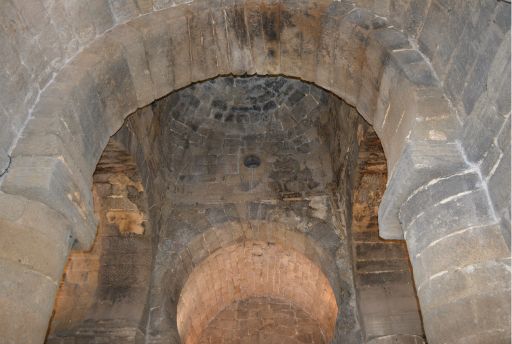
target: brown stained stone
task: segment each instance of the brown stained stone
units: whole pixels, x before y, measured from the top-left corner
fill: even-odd
[[[321,344],[326,343],[324,334],[316,321],[311,316],[288,302],[265,297],[260,298],[252,298],[236,302],[228,306],[218,313],[215,317],[202,332],[198,344],[225,343],[232,343],[291,344],[305,343],[312,344]]]
[[[419,338],[423,338],[423,332],[418,303],[412,278],[412,274],[405,242],[384,240],[379,237],[379,228],[377,220],[378,207],[385,189],[387,176],[386,160],[379,139],[373,130],[369,129],[365,134],[360,145],[358,167],[358,179],[355,184],[353,197],[352,232],[354,263],[357,290],[359,291],[359,304],[367,338],[376,338],[375,343],[386,342],[386,336],[392,336],[397,333],[406,333],[413,334]],[[416,337],[392,338],[388,340],[395,340],[399,343],[415,343]]]
[[[270,297],[282,300],[289,300],[287,304],[292,303],[310,315],[317,331],[323,332],[325,342],[331,339],[334,324],[338,309],[334,295],[328,280],[315,265],[300,253],[285,249],[278,245],[254,241],[247,241],[239,245],[229,246],[218,250],[196,267],[188,279],[183,289],[178,306],[178,327],[183,343],[198,343],[205,341],[199,337],[202,330],[229,304],[250,298]],[[234,319],[229,319],[231,323],[222,325],[227,319],[218,320],[219,326],[229,327],[236,332],[244,333],[248,336],[257,335],[257,328],[261,325],[260,321],[265,320],[265,314],[259,315],[258,307],[244,307],[241,313],[248,313],[247,318],[242,315],[243,321],[237,324],[233,324]],[[291,327],[300,326],[306,333],[299,332],[296,340],[312,337],[314,333],[307,333],[309,321],[302,322],[300,317],[291,317],[290,313],[296,310],[287,307],[283,312],[288,313],[288,320],[300,321],[293,325],[289,322],[282,324],[291,331]],[[211,336],[215,337],[215,331],[213,330]]]

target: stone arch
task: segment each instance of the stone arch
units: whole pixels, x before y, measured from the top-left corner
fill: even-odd
[[[200,2],[187,7],[170,8],[134,19],[111,30],[95,41],[65,66],[42,94],[14,152],[12,166],[2,185],[4,192],[14,194],[30,194],[65,213],[76,227],[75,236],[80,246],[87,248],[93,239],[95,225],[90,214],[90,176],[109,137],[118,129],[129,114],[163,96],[192,83],[227,74],[285,75],[300,78],[329,90],[356,107],[366,120],[374,126],[383,144],[391,176],[405,148],[420,145],[437,145],[436,149],[454,149],[453,156],[459,151],[451,145],[458,123],[454,112],[440,90],[437,79],[427,60],[402,32],[386,26],[382,18],[360,8],[349,9],[336,3],[324,7],[314,4],[298,10],[281,5],[269,6],[246,5],[222,6],[212,9],[206,3]],[[19,185],[13,177],[29,169],[34,160],[41,160],[39,166],[47,166],[47,173],[37,181],[51,183],[53,174],[61,174],[68,179],[69,189],[56,195],[38,185]],[[387,237],[401,238],[396,209],[392,211],[383,207],[382,216],[383,232]],[[268,52],[279,41],[279,58]],[[263,59],[260,49],[268,46]],[[251,15],[257,16],[260,20],[250,21]],[[60,154],[63,162],[55,161]]]
[[[343,290],[343,285],[350,282],[346,281],[340,275],[335,261],[336,249],[331,243],[332,235],[336,235],[332,228],[324,230],[331,235],[318,230],[303,232],[288,224],[277,222],[271,222],[253,219],[249,221],[228,221],[219,224],[187,239],[182,243],[178,244],[181,248],[172,262],[166,262],[169,267],[162,277],[162,282],[153,282],[165,286],[163,298],[159,303],[164,304],[167,322],[166,327],[170,327],[170,331],[180,335],[183,341],[187,336],[187,326],[180,325],[180,321],[192,311],[180,306],[184,293],[188,288],[193,290],[186,293],[188,298],[199,291],[190,288],[190,284],[204,273],[206,268],[212,268],[210,263],[217,258],[222,258],[231,251],[243,251],[244,245],[255,245],[274,254],[278,258],[282,253],[294,256],[296,265],[303,264],[307,265],[317,272],[323,287],[328,288],[324,304],[330,307],[329,312],[323,314],[320,310],[316,310],[317,316],[323,315],[323,329],[328,338],[332,336],[338,337],[340,331],[348,330],[342,324],[350,322],[348,311],[352,296]],[[264,296],[273,296],[280,299],[298,301],[298,295],[272,293]],[[219,305],[212,305],[210,312],[216,310],[213,306],[220,307],[228,305],[228,301]],[[230,295],[231,299],[236,300],[236,295]],[[312,308],[314,304],[310,303],[306,307]],[[247,297],[257,295],[247,294],[242,296]],[[314,286],[309,285],[306,289],[310,290]],[[212,319],[202,319],[203,322]],[[286,278],[291,276],[282,276]]]
[[[456,139],[461,126],[456,114],[443,92],[428,60],[405,34],[389,26],[384,19],[366,10],[338,3],[301,3],[300,7],[280,3],[276,5],[246,4],[220,4],[200,1],[186,5],[168,8],[135,18],[104,33],[64,66],[41,94],[13,152],[12,163],[0,186],[7,204],[16,200],[51,209],[62,220],[58,226],[72,231],[78,249],[89,249],[95,235],[96,223],[92,210],[91,183],[92,173],[109,136],[118,129],[127,115],[172,91],[196,82],[224,74],[279,74],[298,77],[331,91],[355,106],[378,133],[386,153],[390,177],[379,215],[382,237],[403,239],[401,223],[406,223],[407,241],[426,235],[437,253],[442,254],[443,239],[472,227],[494,234],[497,221],[484,183],[467,183],[463,176],[474,174],[481,180],[478,170],[468,163]],[[492,266],[506,281],[509,248],[487,241],[479,247],[489,254],[460,260],[466,251],[456,253],[456,258],[447,254],[445,262],[424,266],[413,260],[415,276],[430,285],[433,280],[458,278],[461,266]],[[439,342],[449,333],[457,339],[457,323],[435,331],[428,325],[455,312],[477,314],[484,311],[484,305],[472,309],[477,291],[464,288],[456,294],[461,301],[455,308],[450,300],[440,305],[431,302],[431,296],[420,296],[428,337],[433,342]],[[452,178],[458,187],[433,191],[439,198],[427,198],[431,208],[444,209],[440,214],[449,214],[452,206],[460,210],[454,221],[435,222],[442,230],[426,230],[425,223],[404,220],[420,216],[422,209],[401,206],[410,196],[428,194],[439,181],[447,182]],[[42,305],[35,338],[43,335],[52,306]],[[475,209],[481,209],[478,219],[469,223],[461,214],[470,213]],[[499,285],[500,297],[508,299],[509,283]],[[54,295],[56,281],[52,278],[47,290],[48,295]],[[479,242],[478,235],[463,236],[471,244]],[[422,254],[409,247],[412,258]],[[450,284],[445,281],[438,286],[441,290]]]

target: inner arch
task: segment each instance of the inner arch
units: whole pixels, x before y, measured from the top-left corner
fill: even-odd
[[[332,337],[338,311],[335,295],[327,278],[316,264],[297,251],[274,243],[249,240],[217,250],[196,267],[186,282],[179,299],[177,318],[178,330],[183,343],[192,344],[201,342],[202,337],[210,332],[212,323],[219,322],[218,318],[223,316],[235,321],[237,317],[222,312],[234,306],[240,308],[237,302],[253,303],[249,308],[255,310],[254,302],[265,305],[266,312],[274,312],[277,304],[289,310],[280,315],[285,318],[286,329],[297,327],[297,333],[291,335],[302,335],[301,331],[319,334],[318,343],[329,343]],[[298,313],[309,324],[309,328],[299,328],[294,321]],[[275,327],[276,337],[283,328]]]

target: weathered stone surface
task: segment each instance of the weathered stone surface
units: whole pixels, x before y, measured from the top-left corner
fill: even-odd
[[[2,229],[0,245],[2,250],[0,256],[2,260],[22,264],[27,268],[43,275],[57,284],[61,276],[68,252],[71,246],[71,228],[63,217],[42,204],[18,197],[1,194],[0,201],[3,209],[11,209],[10,215],[0,219]]]
[[[437,241],[433,241],[430,245],[413,255],[411,259],[415,264],[415,268],[416,284],[421,285],[429,278],[444,271],[451,270],[477,263],[481,261],[490,261],[494,259],[505,258],[509,255],[509,249],[507,244],[502,235],[501,229],[496,225],[491,226],[475,227],[470,227],[453,233]],[[474,249],[479,246],[478,250]]]
[[[92,211],[92,200],[89,193],[80,182],[73,178],[70,170],[63,161],[55,157],[37,157],[21,156],[13,159],[13,165],[2,186],[2,190],[7,193],[21,195],[29,199],[41,202],[46,204],[66,217],[71,223],[73,227],[73,235],[80,247],[87,249],[92,244],[96,231],[96,221]],[[33,173],[36,168],[38,173]]]
[[[246,2],[168,1],[117,1],[95,0],[85,4],[79,1],[41,0],[31,4],[12,1],[2,3],[0,13],[1,60],[3,65],[0,119],[3,125],[0,131],[0,170],[9,164],[9,157],[19,138],[28,136],[25,125],[29,117],[38,118],[37,103],[65,99],[48,110],[60,118],[53,122],[63,136],[77,131],[74,127],[66,132],[58,122],[61,118],[72,124],[67,117],[68,105],[82,127],[98,136],[77,134],[77,139],[60,137],[65,145],[78,145],[69,148],[71,157],[82,151],[88,159],[75,158],[79,170],[92,169],[107,139],[121,124],[126,115],[152,99],[149,81],[144,72],[141,46],[136,47],[136,57],[111,44],[105,30],[117,31],[119,22],[139,12],[147,14],[131,22],[143,35],[156,97],[164,96],[177,87],[186,86],[197,78],[213,75],[213,51],[207,49],[208,59],[203,60],[201,44],[215,45],[217,53],[216,66],[221,73],[279,72],[281,67],[281,46],[289,53],[282,58],[291,74],[310,80],[316,72],[319,83],[354,104],[361,100],[361,110],[368,119],[371,111],[386,113],[387,91],[380,100],[381,78],[369,80],[372,73],[362,73],[362,63],[373,32],[389,25],[420,41],[418,52],[393,51],[394,61],[402,65],[400,77],[409,80],[412,86],[440,87],[457,110],[439,122],[416,122],[416,112],[391,112],[403,130],[381,136],[392,166],[408,168],[409,148],[391,141],[403,142],[406,137],[440,149],[437,154],[446,154],[440,147],[448,142],[461,141],[464,154],[483,171],[482,189],[489,189],[489,198],[505,237],[509,237],[510,215],[510,198],[507,190],[510,149],[495,142],[510,110],[510,51],[506,48],[510,26],[509,3],[488,1],[475,6],[472,2],[454,3],[443,1],[359,1],[355,3],[304,2],[300,1],[264,2],[259,12],[247,10]],[[423,163],[441,171],[429,173],[421,168],[410,173],[414,178],[391,169],[394,176],[385,200],[391,203],[380,214],[393,214],[403,198],[390,196],[400,191],[407,195],[430,180],[447,175],[445,165],[461,170],[457,162],[438,165],[437,157],[428,151]],[[184,179],[189,182],[170,186],[186,193],[194,182],[209,182],[207,190],[222,190],[222,183],[213,183],[205,173],[213,164],[193,167]],[[274,145],[308,154],[315,150],[310,137],[305,134],[285,145]],[[304,181],[316,178],[309,167],[302,170],[300,180],[287,181],[279,188],[292,192],[305,185],[315,189]],[[196,144],[207,138],[202,131],[178,140],[172,154],[178,156],[191,143]],[[80,97],[77,106],[68,102],[66,87],[79,82]],[[70,76],[67,72],[70,65],[80,73],[56,93],[49,92],[52,86]],[[227,177],[226,183],[236,184],[241,177],[247,190],[254,187],[247,175]],[[252,39],[261,27],[265,42],[252,45]],[[211,37],[202,22],[207,17],[211,19]],[[396,94],[390,98],[408,101],[411,95]],[[460,117],[466,131],[462,134],[455,128]],[[148,35],[150,25],[159,26],[154,36]],[[261,18],[261,26],[250,24],[253,17]],[[468,341],[485,340],[475,334]],[[361,89],[372,98],[359,97]],[[384,73],[389,79],[385,82],[401,82]],[[86,121],[81,112],[92,115]],[[395,219],[391,224],[399,232]],[[408,186],[399,188],[402,181]],[[445,125],[449,130],[438,130]]]
[[[459,171],[466,170],[467,166],[458,147],[454,144],[413,143],[409,143],[404,149],[403,153],[392,171],[392,176],[385,193],[379,211],[379,216],[380,234],[383,238],[394,239],[402,239],[403,237],[401,224],[399,224],[396,217],[398,214],[399,208],[403,202],[413,191],[431,181],[451,175]]]
[[[340,113],[335,105],[337,101],[311,86],[300,82],[281,78],[220,78],[182,91],[155,103],[152,111],[142,111],[129,120],[129,130],[123,129],[117,135],[133,152],[144,168],[149,168],[151,177],[144,181],[152,199],[163,190],[164,176],[153,177],[159,174],[174,175],[175,185],[169,185],[166,197],[171,201],[168,207],[152,214],[152,221],[161,227],[153,271],[151,297],[148,301],[151,305],[165,305],[165,310],[151,315],[149,338],[172,338],[177,333],[174,328],[180,293],[189,275],[214,252],[244,240],[262,240],[271,244],[295,247],[313,262],[324,269],[326,277],[337,292],[337,304],[354,313],[340,319],[333,335],[339,340],[349,340],[356,343],[361,334],[355,316],[355,294],[340,294],[338,271],[349,271],[349,259],[341,259],[336,265],[334,255],[348,256],[347,247],[341,243],[335,226],[331,223],[332,209],[329,196],[322,190],[331,178],[329,150],[320,141],[318,131],[327,129],[320,123],[319,116],[344,116],[334,119],[340,123],[332,134],[347,131],[348,135],[335,144],[342,152],[355,142],[357,117],[354,110]],[[261,165],[254,170],[243,165],[245,156],[255,154],[260,157]],[[105,252],[120,251],[128,248],[114,240],[103,240]],[[116,295],[114,288],[117,284],[111,277],[106,277],[112,287],[103,291],[109,295]],[[349,273],[343,272],[344,288],[353,288]],[[116,200],[107,203],[116,207],[127,203]],[[100,170],[117,166],[100,162]],[[356,156],[350,152],[345,158],[348,162]],[[113,276],[118,276],[123,270],[112,270]],[[283,222],[281,226],[272,225],[277,221]]]
[[[464,343],[466,338],[475,337],[485,343],[498,338],[498,342],[507,342],[510,337],[510,329],[508,321],[510,317],[510,310],[508,306],[510,302],[510,259],[471,265],[443,274],[439,274],[438,278],[430,280],[428,288],[420,288],[419,292],[424,318],[428,319],[426,325],[426,330],[429,331],[429,326],[443,330],[443,338],[458,343]],[[461,316],[440,321],[444,314],[448,314],[454,307]],[[452,331],[456,327],[464,328],[463,337],[455,336]],[[432,338],[437,341],[441,340],[437,334],[433,334]],[[488,286],[489,291],[481,290],[483,285]],[[448,293],[438,294],[441,289],[448,291]],[[486,328],[490,329],[489,333],[484,334]],[[480,314],[487,314],[482,318]],[[446,285],[451,288],[444,289]]]
[[[398,344],[422,344],[426,343],[424,339],[422,337],[411,335],[392,335],[390,336],[384,336],[375,338],[369,341],[368,344],[393,344],[397,343]]]
[[[137,105],[140,107],[144,106],[151,102],[156,98],[153,80],[150,67],[141,33],[129,25],[125,25],[118,30],[114,31],[107,36],[107,40],[113,40],[112,44],[121,45],[123,49],[133,82],[137,99]]]
[[[52,312],[53,302],[58,285],[57,281],[53,281],[42,274],[29,269],[21,263],[16,263],[6,260],[0,259],[0,320],[1,318],[0,330],[2,334],[2,340],[6,343],[12,344],[19,343],[26,343],[33,344],[40,343],[42,338],[44,338],[47,330],[48,320]]]

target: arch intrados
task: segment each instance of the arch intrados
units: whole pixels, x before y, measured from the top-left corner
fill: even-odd
[[[330,342],[338,315],[338,307],[334,291],[320,268],[301,253],[274,243],[252,240],[244,240],[221,248],[212,253],[193,269],[182,290],[177,307],[177,323],[178,331],[183,342],[189,344],[196,343],[209,322],[222,310],[235,302],[257,297],[268,297],[291,303],[308,313],[317,322],[325,337],[326,342]]]
[[[316,265],[326,277],[334,291],[336,298],[340,297],[340,286],[336,263],[329,250],[311,236],[289,227],[283,223],[260,221],[251,221],[251,224],[244,224],[229,222],[215,227],[195,236],[183,244],[177,255],[177,263],[165,278],[164,285],[168,286],[166,306],[170,314],[176,314],[176,302],[193,269],[200,264],[211,255],[223,248],[237,244],[252,241],[264,242],[270,245],[279,245],[285,249],[297,252]],[[343,300],[337,299],[337,303],[341,305]]]
[[[279,14],[288,13],[290,25],[279,24],[280,32],[275,37],[263,31],[253,33],[244,19],[247,13],[269,10],[250,3],[245,7],[224,7],[208,11],[207,16],[223,15],[224,32],[217,33],[207,45],[206,28],[217,28],[219,22],[211,21],[190,27],[195,5],[174,7],[139,17],[117,26],[97,39],[64,67],[41,95],[14,151],[13,164],[2,185],[2,191],[25,196],[47,204],[65,214],[74,227],[79,248],[89,248],[93,240],[96,226],[92,219],[91,175],[109,137],[119,129],[126,116],[177,89],[221,75],[279,75],[298,78],[330,91],[354,106],[374,127],[382,142],[388,161],[388,170],[392,171],[411,135],[418,117],[427,115],[418,104],[418,92],[426,92],[441,104],[447,102],[437,90],[436,78],[424,56],[414,49],[405,34],[384,25],[381,18],[361,9],[354,8],[346,12],[327,11],[327,6],[299,10],[279,5]],[[24,178],[34,164],[51,165],[41,180],[62,183],[62,173],[70,180],[63,190],[37,185],[27,185]],[[307,44],[316,44],[293,60],[290,51],[294,32],[301,32]],[[54,132],[57,139],[41,147],[40,152],[34,152],[31,141]],[[279,59],[270,53],[259,59],[259,48],[274,49],[279,39]],[[237,19],[243,19],[247,41],[237,35]],[[399,226],[396,209],[389,212],[394,226]],[[333,42],[349,43],[350,48],[332,46]],[[336,30],[317,30],[323,26],[334,26]],[[177,49],[180,41],[186,49]],[[181,30],[184,21],[188,32]],[[67,122],[64,129],[59,121]],[[436,132],[436,139],[444,136]],[[58,162],[65,160],[65,166]],[[282,40],[289,37],[291,42]]]

